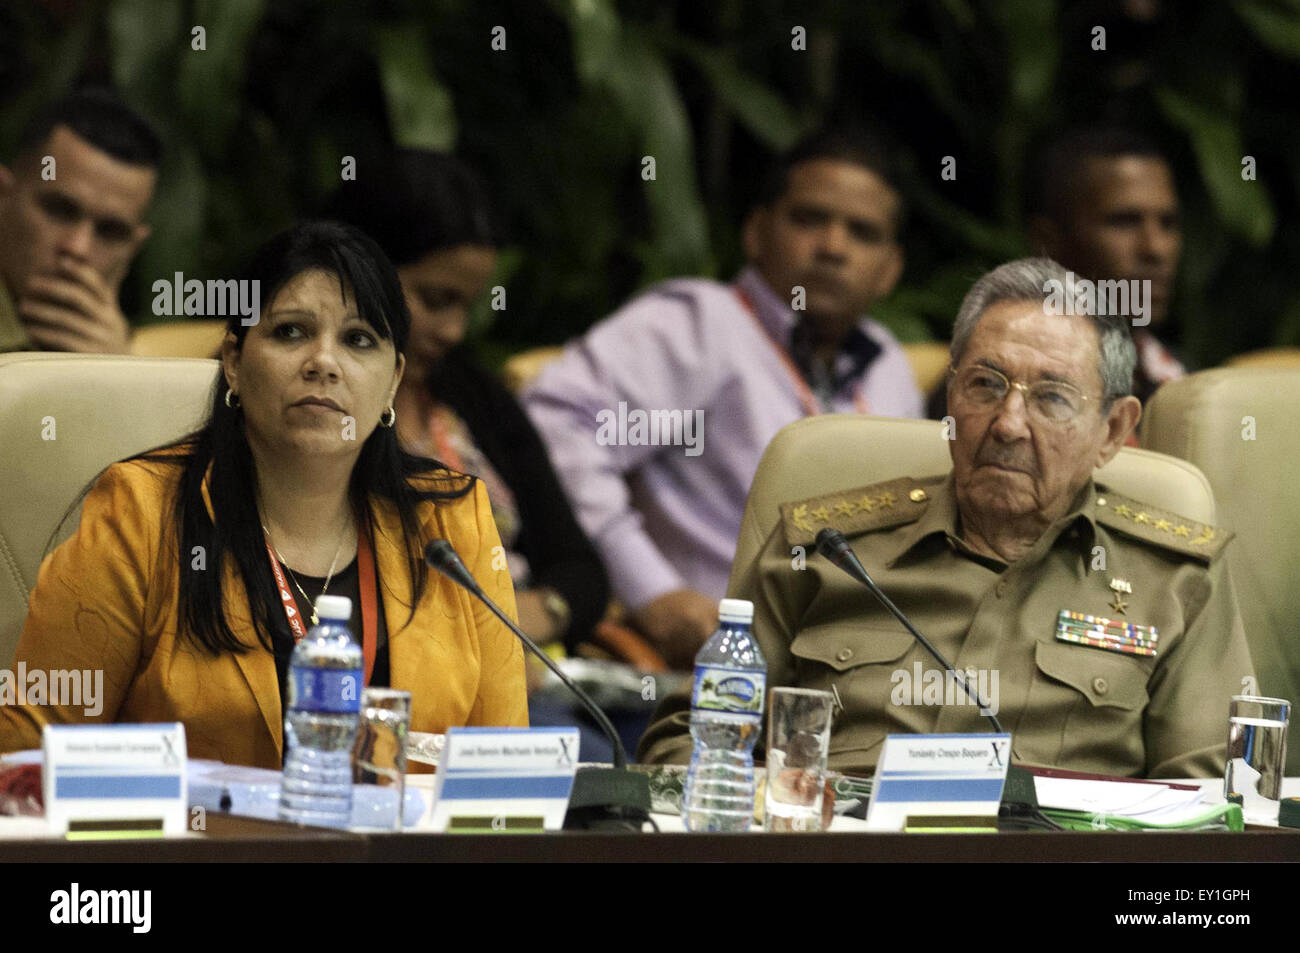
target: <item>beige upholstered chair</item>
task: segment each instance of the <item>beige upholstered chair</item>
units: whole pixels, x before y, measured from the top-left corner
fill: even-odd
[[[1238,534],[1225,553],[1239,602],[1261,693],[1300,702],[1300,494],[1293,469],[1300,460],[1300,367],[1237,367],[1200,372],[1162,386],[1148,404],[1142,435],[1142,445],[1189,460],[1206,474],[1219,505],[1219,525]],[[1300,741],[1289,744],[1287,775],[1300,773]]]
[[[1225,367],[1242,368],[1300,368],[1300,348],[1294,347],[1280,347],[1259,350],[1245,353],[1233,357],[1225,362]]]
[[[766,448],[749,493],[728,591],[737,598],[752,598],[756,558],[764,542],[780,520],[779,504],[899,477],[920,477],[947,472],[951,467],[948,442],[943,438],[943,424],[933,421],[836,414],[807,418],[784,427]],[[1162,507],[1203,523],[1214,523],[1215,509],[1209,483],[1199,470],[1184,461],[1145,450],[1124,448],[1096,479],[1121,494],[1140,500],[1159,500]]]
[[[170,441],[198,427],[206,413],[218,367],[216,361],[44,353],[0,354],[0,669],[10,665],[25,618],[29,593],[36,584],[40,563],[51,533],[78,493],[108,464]],[[69,518],[63,536],[75,529],[76,518]]]
[[[211,358],[216,356],[225,334],[225,320],[180,320],[144,326],[136,329],[132,337],[130,353],[137,356]]]
[[[543,368],[563,354],[563,347],[548,346],[530,349],[518,353],[507,359],[502,366],[501,377],[506,387],[513,393],[518,394],[539,375]]]
[[[903,344],[902,348],[910,365],[919,390],[924,397],[929,395],[945,378],[950,361],[949,342],[929,341]]]

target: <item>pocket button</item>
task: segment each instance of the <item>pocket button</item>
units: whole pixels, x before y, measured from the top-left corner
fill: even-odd
[[[1094,690],[1099,696],[1107,694],[1109,686],[1107,680],[1102,677],[1097,677],[1093,679],[1092,686]]]
[[[845,662],[849,660],[853,655],[853,651],[848,648],[842,648],[837,654],[838,661]]]

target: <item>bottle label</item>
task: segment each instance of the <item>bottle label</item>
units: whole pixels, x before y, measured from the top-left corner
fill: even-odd
[[[718,666],[696,665],[692,703],[694,708],[725,712],[752,714],[761,714],[763,710],[765,690],[765,673],[760,671],[742,670]]]
[[[359,714],[362,676],[361,669],[295,668],[291,669],[289,683],[289,709],[336,714]]]

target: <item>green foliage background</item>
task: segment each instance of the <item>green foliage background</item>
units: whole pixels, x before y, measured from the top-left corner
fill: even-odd
[[[339,180],[340,162],[385,142],[457,151],[487,177],[513,238],[500,270],[510,301],[482,342],[494,355],[579,334],[639,287],[676,274],[731,275],[740,263],[737,226],[771,154],[829,117],[863,115],[893,128],[902,142],[912,209],[905,280],[877,312],[904,340],[946,336],[962,293],[984,268],[1026,251],[1019,220],[1025,149],[1046,130],[1105,117],[1132,122],[1168,144],[1185,201],[1187,238],[1174,311],[1187,357],[1200,366],[1252,347],[1300,343],[1299,122],[1300,0],[1226,0],[1222,2],[938,0],[780,3],[775,0],[420,0],[23,0],[0,9],[0,154],[7,156],[22,125],[40,103],[84,80],[110,82],[163,128],[169,151],[154,214],[155,233],[130,278],[127,299],[148,320],[149,284],[178,270],[199,277],[231,272],[261,240],[313,209]],[[957,159],[957,181],[939,179],[944,155]],[[1241,180],[1242,158],[1255,157],[1258,181]],[[641,159],[655,156],[657,179],[641,181]],[[190,46],[195,25],[206,30],[206,50]],[[807,50],[792,49],[793,30],[805,29]],[[497,26],[505,28],[506,50],[490,45]],[[1098,25],[1106,31],[1106,50],[1093,49]]]

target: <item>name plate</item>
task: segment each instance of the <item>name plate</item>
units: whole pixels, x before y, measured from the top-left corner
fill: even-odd
[[[184,833],[187,827],[186,740],[182,723],[75,725],[45,725],[43,732],[43,786],[46,816],[51,833],[84,838],[159,836]]]
[[[511,833],[561,829],[577,766],[579,735],[577,728],[500,728],[450,727],[438,765],[431,822],[434,830],[455,833]]]
[[[996,831],[998,810],[1010,760],[1011,734],[974,733],[970,734],[888,735],[876,768],[874,785],[866,820],[869,829],[884,831]]]

